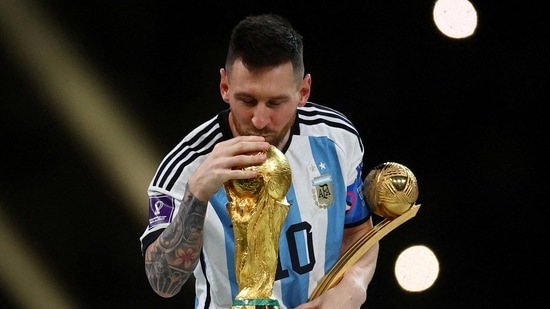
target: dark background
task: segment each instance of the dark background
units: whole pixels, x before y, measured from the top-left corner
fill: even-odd
[[[311,100],[340,109],[356,124],[366,144],[365,170],[385,161],[395,161],[410,167],[419,181],[421,207],[418,215],[382,239],[377,271],[369,289],[365,308],[488,308],[504,302],[511,308],[542,308],[544,294],[541,288],[547,271],[546,234],[548,117],[543,113],[550,76],[550,46],[546,12],[524,1],[475,1],[479,23],[474,37],[456,41],[442,36],[432,23],[432,1],[366,1],[351,6],[341,2],[305,3],[298,1],[228,1],[224,2],[94,1],[55,0],[37,4],[49,15],[114,90],[126,108],[145,130],[157,153],[165,154],[192,128],[226,106],[218,95],[219,68],[223,66],[228,38],[233,24],[249,13],[277,12],[287,16],[304,36],[306,69],[313,77]],[[82,308],[192,308],[192,284],[172,300],[159,298],[147,284],[138,240],[147,222],[144,216],[140,222],[128,213],[121,191],[93,163],[93,157],[52,113],[50,98],[37,90],[27,72],[18,64],[14,50],[8,48],[6,27],[0,33],[0,131],[2,160],[0,166],[0,206],[25,242]],[[422,293],[408,293],[399,288],[393,274],[393,264],[400,251],[415,243],[428,245],[440,259],[440,276],[432,288]],[[2,279],[0,294],[1,308],[18,308],[7,288],[11,283]],[[132,207],[147,207],[147,182],[143,184],[143,204]],[[32,289],[21,291],[33,298]]]

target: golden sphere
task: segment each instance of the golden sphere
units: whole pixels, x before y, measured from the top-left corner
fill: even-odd
[[[369,206],[374,213],[383,217],[392,219],[402,214],[411,208],[415,203],[419,194],[417,181],[415,176],[410,169],[401,164],[393,162],[387,162],[377,166],[370,171],[365,179],[365,185],[363,188],[363,194]]]

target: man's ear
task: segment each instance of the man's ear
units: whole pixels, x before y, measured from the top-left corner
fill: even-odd
[[[222,99],[227,103],[229,103],[229,87],[228,83],[227,74],[224,68],[221,68],[220,71],[220,85],[219,83],[220,92]]]
[[[300,90],[300,99],[298,105],[300,107],[304,106],[307,102],[310,96],[311,90],[311,84],[312,80],[310,74],[306,74],[301,83]]]

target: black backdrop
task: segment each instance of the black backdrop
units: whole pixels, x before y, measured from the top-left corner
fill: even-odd
[[[419,215],[382,239],[378,267],[364,308],[487,308],[503,301],[513,307],[542,304],[539,282],[543,269],[545,218],[545,163],[546,125],[542,107],[548,102],[546,92],[549,81],[550,51],[549,32],[541,9],[506,1],[475,2],[480,22],[474,37],[457,41],[443,37],[434,26],[431,13],[433,1],[367,1],[352,6],[341,2],[305,3],[298,1],[261,2],[249,1],[187,3],[146,1],[72,1],[56,0],[41,4],[106,80],[147,131],[160,153],[166,153],[187,131],[224,107],[217,88],[231,26],[248,13],[275,12],[287,16],[304,36],[306,69],[313,77],[312,101],[335,107],[347,115],[359,128],[366,146],[365,170],[385,161],[397,161],[411,168],[420,182]],[[2,154],[0,196],[5,212],[34,251],[84,308],[191,308],[193,301],[191,284],[174,299],[162,299],[151,291],[144,275],[138,240],[147,221],[137,222],[126,213],[118,187],[112,187],[91,163],[91,158],[52,115],[47,97],[37,90],[6,47],[0,50],[2,73],[0,88],[0,130]],[[399,288],[393,275],[393,264],[400,251],[413,244],[429,245],[440,259],[441,273],[433,288],[423,293],[406,293]],[[11,283],[3,280],[0,298],[5,308],[15,307],[6,287]]]

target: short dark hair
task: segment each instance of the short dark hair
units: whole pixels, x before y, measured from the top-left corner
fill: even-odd
[[[303,38],[293,27],[287,19],[279,15],[269,13],[249,16],[240,21],[233,29],[230,39],[225,65],[226,69],[230,75],[231,67],[236,60],[240,59],[245,67],[251,71],[267,67],[274,67],[285,63],[291,60],[296,77],[301,80],[304,75],[303,48]]]

